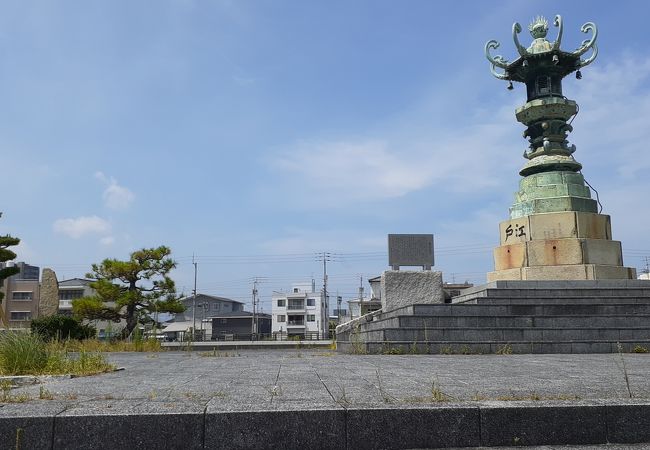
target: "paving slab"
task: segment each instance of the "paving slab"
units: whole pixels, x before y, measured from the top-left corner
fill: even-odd
[[[465,446],[552,445],[650,442],[650,354],[439,355],[352,355],[312,349],[242,350],[230,356],[207,356],[199,352],[113,353],[107,358],[126,370],[89,377],[44,379],[41,384],[20,386],[8,392],[8,401],[0,404],[0,448],[16,448],[16,439],[22,440],[24,448],[275,448],[424,448]]]

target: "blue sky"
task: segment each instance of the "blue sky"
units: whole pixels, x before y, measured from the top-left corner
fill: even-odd
[[[563,92],[582,106],[570,138],[587,179],[599,192],[604,214],[612,214],[613,238],[623,241],[625,264],[642,269],[650,248],[647,242],[650,121],[650,60],[647,30],[648,5],[639,1],[456,2],[408,1],[113,1],[75,2],[0,2],[0,147],[3,171],[0,231],[22,238],[18,260],[55,269],[60,279],[81,276],[105,257],[125,258],[135,249],[163,244],[170,246],[179,265],[173,275],[181,291],[190,293],[193,282],[191,255],[197,255],[199,291],[249,301],[253,278],[260,277],[260,292],[267,311],[271,292],[311,278],[322,284],[322,265],[313,254],[320,252],[336,253],[329,265],[330,292],[353,297],[361,277],[379,275],[386,267],[387,233],[434,233],[436,241],[436,267],[447,281],[483,282],[493,266],[491,251],[498,242],[498,222],[507,218],[523,161],[523,126],[515,121],[513,109],[526,101],[521,84],[513,91],[491,76],[482,49],[489,38],[501,41],[499,52],[511,60],[516,54],[510,35],[514,20],[526,26],[535,15],[564,16],[563,49],[574,50],[586,36],[578,31],[586,20],[599,25],[599,59],[583,71],[583,79],[566,78]],[[531,41],[524,31],[522,44]]]

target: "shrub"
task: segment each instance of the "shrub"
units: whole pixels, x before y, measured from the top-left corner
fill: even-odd
[[[21,375],[41,372],[46,366],[48,362],[48,354],[45,347],[45,344],[39,336],[23,332],[6,332],[0,336],[0,373],[15,375]]]
[[[80,340],[86,339],[95,336],[96,332],[95,328],[89,325],[84,325],[72,317],[61,315],[54,315],[31,320],[31,329],[33,333],[40,335],[42,339],[46,341],[71,339]]]

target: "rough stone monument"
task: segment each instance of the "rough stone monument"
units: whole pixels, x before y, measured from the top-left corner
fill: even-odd
[[[568,280],[635,279],[635,269],[624,267],[620,242],[612,240],[610,216],[600,213],[597,200],[593,199],[581,171],[582,166],[574,157],[575,145],[570,145],[566,137],[573,129],[572,122],[578,111],[578,103],[563,96],[562,79],[575,71],[577,80],[582,77],[580,69],[592,63],[597,55],[597,27],[589,21],[580,28],[582,32],[592,34],[576,51],[567,52],[560,49],[563,27],[562,19],[558,14],[553,22],[558,29],[557,39],[551,43],[546,37],[550,26],[545,18],[537,17],[528,28],[534,40],[528,48],[521,45],[518,36],[522,29],[519,23],[514,23],[512,35],[519,56],[511,63],[499,55],[492,56],[490,51],[500,46],[494,39],[486,42],[485,53],[492,66],[491,71],[496,78],[509,81],[508,89],[513,89],[512,81],[526,84],[527,102],[516,110],[516,119],[527,127],[523,135],[530,143],[523,155],[527,161],[519,173],[522,177],[514,202],[510,209],[510,219],[499,224],[500,244],[494,251],[495,270],[487,274],[488,282],[499,280]],[[582,56],[591,50],[591,54],[585,60]]]
[[[39,317],[51,316],[57,314],[59,305],[59,296],[58,281],[55,273],[52,269],[44,268],[42,272],[42,279],[41,284],[39,305],[38,309],[39,313]]]
[[[442,272],[430,271],[434,263],[433,242],[433,234],[388,234],[389,264],[393,270],[384,271],[381,276],[381,298],[383,311],[390,311],[402,307],[417,304],[440,303],[444,302],[444,294],[442,288]],[[420,266],[425,270],[419,271],[400,271],[401,266]]]

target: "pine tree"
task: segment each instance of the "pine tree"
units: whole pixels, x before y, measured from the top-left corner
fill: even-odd
[[[17,255],[12,251],[7,248],[18,245],[21,240],[8,235],[0,236],[0,264],[15,259]],[[9,277],[16,274],[21,270],[17,267],[5,267],[0,270],[0,289],[4,284],[4,280]],[[4,310],[1,305],[4,297],[4,293],[0,291],[0,320],[6,328],[7,324],[4,314]],[[0,217],[3,215],[0,212]]]
[[[153,312],[181,312],[185,309],[176,294],[174,281],[168,275],[171,270],[176,267],[176,263],[169,257],[171,250],[167,247],[161,246],[157,248],[143,249],[133,252],[127,262],[114,259],[106,259],[99,264],[92,264],[92,273],[85,275],[94,281],[89,285],[97,292],[95,296],[72,300],[73,312],[78,318],[93,320],[127,321],[122,333],[122,338],[128,337],[135,329],[139,319],[149,320]]]

